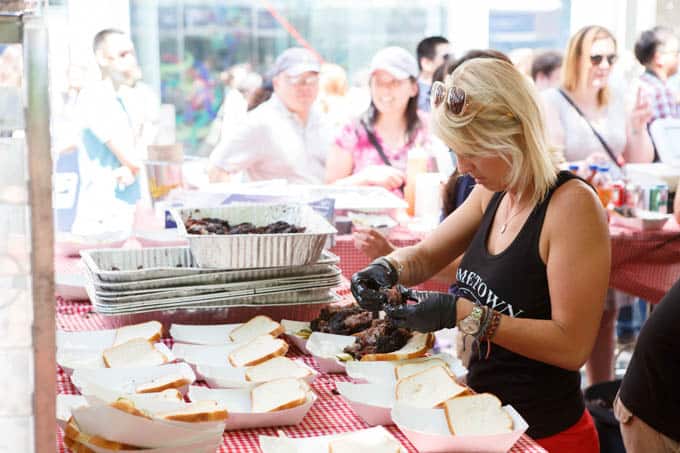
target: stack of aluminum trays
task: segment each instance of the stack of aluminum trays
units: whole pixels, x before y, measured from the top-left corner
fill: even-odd
[[[341,272],[337,265],[340,258],[324,250],[314,263],[303,265],[236,269],[199,267],[189,247],[161,247],[141,249],[108,249],[83,251],[81,255],[88,274],[87,291],[95,310],[105,316],[115,316],[173,310],[189,310],[196,312],[231,307],[266,307],[292,305],[325,304],[335,301],[337,297],[332,289],[342,282]]]

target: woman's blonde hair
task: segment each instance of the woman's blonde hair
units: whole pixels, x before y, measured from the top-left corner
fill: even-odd
[[[601,39],[611,39],[616,49],[617,43],[615,38],[609,30],[603,27],[595,25],[590,25],[582,28],[578,31],[570,38],[565,55],[562,70],[562,80],[563,86],[567,91],[574,92],[580,82],[582,56],[589,51],[594,41]],[[597,97],[598,107],[603,107],[609,102],[609,89],[605,86],[598,91]]]
[[[453,114],[445,102],[434,108],[431,116],[434,133],[456,152],[458,147],[466,149],[463,155],[486,156],[499,156],[507,162],[511,169],[506,182],[508,189],[515,190],[535,204],[543,199],[551,187],[555,184],[558,170],[559,154],[549,145],[536,92],[530,81],[508,62],[500,60],[479,58],[467,61],[456,69],[445,81],[446,93],[454,86],[465,91],[467,105],[460,114]]]

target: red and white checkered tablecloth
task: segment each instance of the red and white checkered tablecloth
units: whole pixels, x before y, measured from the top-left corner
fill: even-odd
[[[658,303],[680,277],[680,226],[671,218],[662,230],[643,231],[614,226],[610,226],[612,252],[611,263],[610,286],[653,303]]]
[[[350,380],[346,375],[333,375],[321,373],[311,386],[318,398],[303,421],[297,426],[274,428],[251,429],[225,432],[218,453],[259,452],[258,435],[276,436],[278,431],[283,431],[287,436],[295,438],[319,436],[353,431],[369,427],[335,391],[335,382]],[[57,327],[62,330],[73,331],[93,330],[105,328],[101,316],[93,312],[90,304],[85,302],[72,302],[58,299],[56,308],[57,314]],[[546,451],[525,434],[512,448],[512,453],[545,453]],[[78,394],[77,390],[62,369],[57,366],[57,391],[61,394]],[[385,427],[402,443],[408,452],[418,452],[414,447],[395,425]],[[318,370],[318,366],[312,357],[304,355],[291,344],[290,353],[294,357],[301,357],[304,362]],[[57,439],[57,453],[64,453],[68,451],[63,443],[63,433],[59,428]],[[172,340],[163,340],[168,346],[172,346]]]

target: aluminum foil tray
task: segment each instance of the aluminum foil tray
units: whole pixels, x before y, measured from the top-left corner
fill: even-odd
[[[156,291],[187,286],[226,284],[248,281],[253,282],[278,278],[303,281],[314,278],[337,274],[339,268],[332,264],[314,264],[309,266],[260,269],[237,271],[225,271],[173,277],[116,283],[103,282],[88,270],[88,274],[98,291],[115,292],[138,291]]]
[[[268,280],[266,286],[254,286],[255,282],[221,285],[207,285],[191,287],[185,287],[164,291],[140,294],[136,293],[124,295],[117,293],[103,293],[95,290],[94,295],[102,302],[114,304],[176,298],[206,296],[214,294],[232,295],[248,295],[265,294],[303,289],[330,288],[337,286],[342,282],[342,275],[338,275],[327,278],[304,282],[287,282],[279,280]]]
[[[335,292],[328,288],[314,288],[278,293],[255,295],[218,295],[218,297],[191,297],[150,300],[143,302],[109,304],[101,301],[93,294],[90,286],[87,290],[95,311],[105,314],[110,314],[134,312],[178,308],[201,307],[257,306],[262,307],[273,305],[282,305],[317,303],[321,301],[329,301],[335,298]]]
[[[277,321],[291,318],[303,321],[310,321],[318,316],[319,311],[331,303],[339,302],[342,298],[335,296],[331,299],[327,298],[316,302],[311,301],[303,304],[291,304],[269,305],[264,306],[232,305],[224,307],[186,307],[112,314],[100,313],[105,328],[118,328],[126,325],[137,324],[153,320],[161,322],[165,331],[169,331],[171,323],[194,324],[217,324],[240,323],[245,322],[257,315],[264,314]]]
[[[103,297],[120,297],[147,294],[153,296],[163,293],[169,293],[178,291],[191,292],[199,291],[210,292],[215,292],[240,289],[259,288],[282,285],[318,283],[321,284],[327,280],[331,279],[335,281],[341,274],[341,270],[335,266],[329,266],[322,272],[316,274],[259,280],[249,280],[223,283],[219,281],[214,284],[210,281],[206,283],[200,282],[197,284],[182,284],[185,282],[180,282],[180,284],[137,289],[127,289],[128,284],[112,284],[118,286],[102,285],[90,274],[90,280],[93,284],[97,295]],[[165,280],[174,280],[172,279],[162,279]]]
[[[170,209],[171,214],[178,226],[178,231],[186,237],[194,257],[199,266],[207,268],[261,268],[283,266],[299,266],[316,262],[319,258],[327,239],[334,236],[337,232],[335,228],[309,206],[303,205],[268,204],[244,204],[210,208],[196,208]],[[225,235],[196,235],[187,233],[184,223],[189,217],[200,218],[206,217],[222,219],[234,224],[249,222],[257,226],[263,226],[278,221],[283,221],[307,228],[304,233],[264,234]]]
[[[149,289],[169,286],[228,283],[237,281],[265,279],[288,276],[312,274],[320,271],[325,266],[339,264],[339,257],[325,250],[314,264],[303,266],[288,266],[259,269],[209,269],[198,267],[189,247],[158,247],[139,249],[105,249],[85,251],[81,253],[82,259],[87,268],[101,285],[130,284],[124,289]],[[161,280],[161,279],[182,278],[178,281]]]

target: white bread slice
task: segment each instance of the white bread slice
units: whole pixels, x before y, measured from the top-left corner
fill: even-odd
[[[142,338],[154,343],[162,338],[162,324],[157,321],[148,321],[150,322],[126,326],[117,329],[114,340],[113,346],[119,345],[133,339]]]
[[[449,429],[453,435],[490,435],[508,433],[513,430],[513,420],[506,411],[502,409],[501,402],[496,396],[489,393],[481,393],[472,395],[456,397],[445,402],[444,407]]]
[[[177,389],[182,387],[191,383],[187,377],[176,373],[159,377],[148,382],[138,385],[135,390],[136,393],[149,393],[160,392],[169,389]]]
[[[228,359],[232,366],[236,367],[240,367],[256,365],[274,357],[285,355],[288,349],[288,344],[283,340],[274,338],[270,335],[262,335],[235,349],[230,353]]]
[[[309,387],[304,381],[293,378],[283,378],[263,383],[255,387],[251,390],[252,412],[258,413],[278,411],[295,407],[305,403],[308,395]]]
[[[456,396],[464,392],[467,388],[456,383],[455,379],[446,367],[440,366],[435,366],[422,371],[399,381],[396,387],[396,400],[402,403],[412,406],[422,408],[434,408],[440,405],[447,400]]]
[[[230,340],[237,343],[244,343],[262,335],[268,334],[275,338],[280,335],[285,331],[282,325],[265,315],[259,315],[254,317],[247,322],[232,330],[230,334]]]
[[[85,445],[85,443],[105,449],[114,451],[123,450],[140,450],[143,448],[108,440],[100,436],[92,436],[81,432],[72,416],[68,421],[64,431],[64,444],[74,453],[94,453],[94,451]]]
[[[395,366],[395,376],[397,380],[403,379],[419,372],[430,368],[434,366],[441,366],[448,367],[445,361],[439,358],[434,357],[430,358],[415,359]]]
[[[103,351],[103,359],[106,366],[110,368],[129,367],[139,367],[160,365],[168,362],[168,358],[156,349],[152,343],[142,338],[137,338],[127,342],[114,346]]]
[[[389,353],[385,353],[367,354],[362,357],[360,361],[389,361],[415,358],[424,356],[431,347],[433,346],[435,337],[433,333],[426,333],[414,332],[412,336],[404,346],[399,350]]]
[[[284,356],[280,356],[268,360],[257,365],[246,368],[245,377],[247,381],[258,382],[265,382],[282,378],[295,378],[304,379],[312,374],[311,370],[298,364],[294,361]]]
[[[384,433],[376,433],[372,436],[362,435],[357,435],[357,433],[353,433],[331,441],[328,447],[329,453],[400,453],[401,449],[400,443],[394,438]]]
[[[188,404],[185,408],[171,412],[156,414],[157,418],[161,418],[166,420],[188,422],[192,423],[197,422],[222,421],[228,419],[228,414],[226,410],[216,402],[206,400]]]
[[[128,399],[121,397],[108,405],[112,407],[129,414],[145,418],[150,419],[152,418],[150,414],[136,407],[134,402]]]

